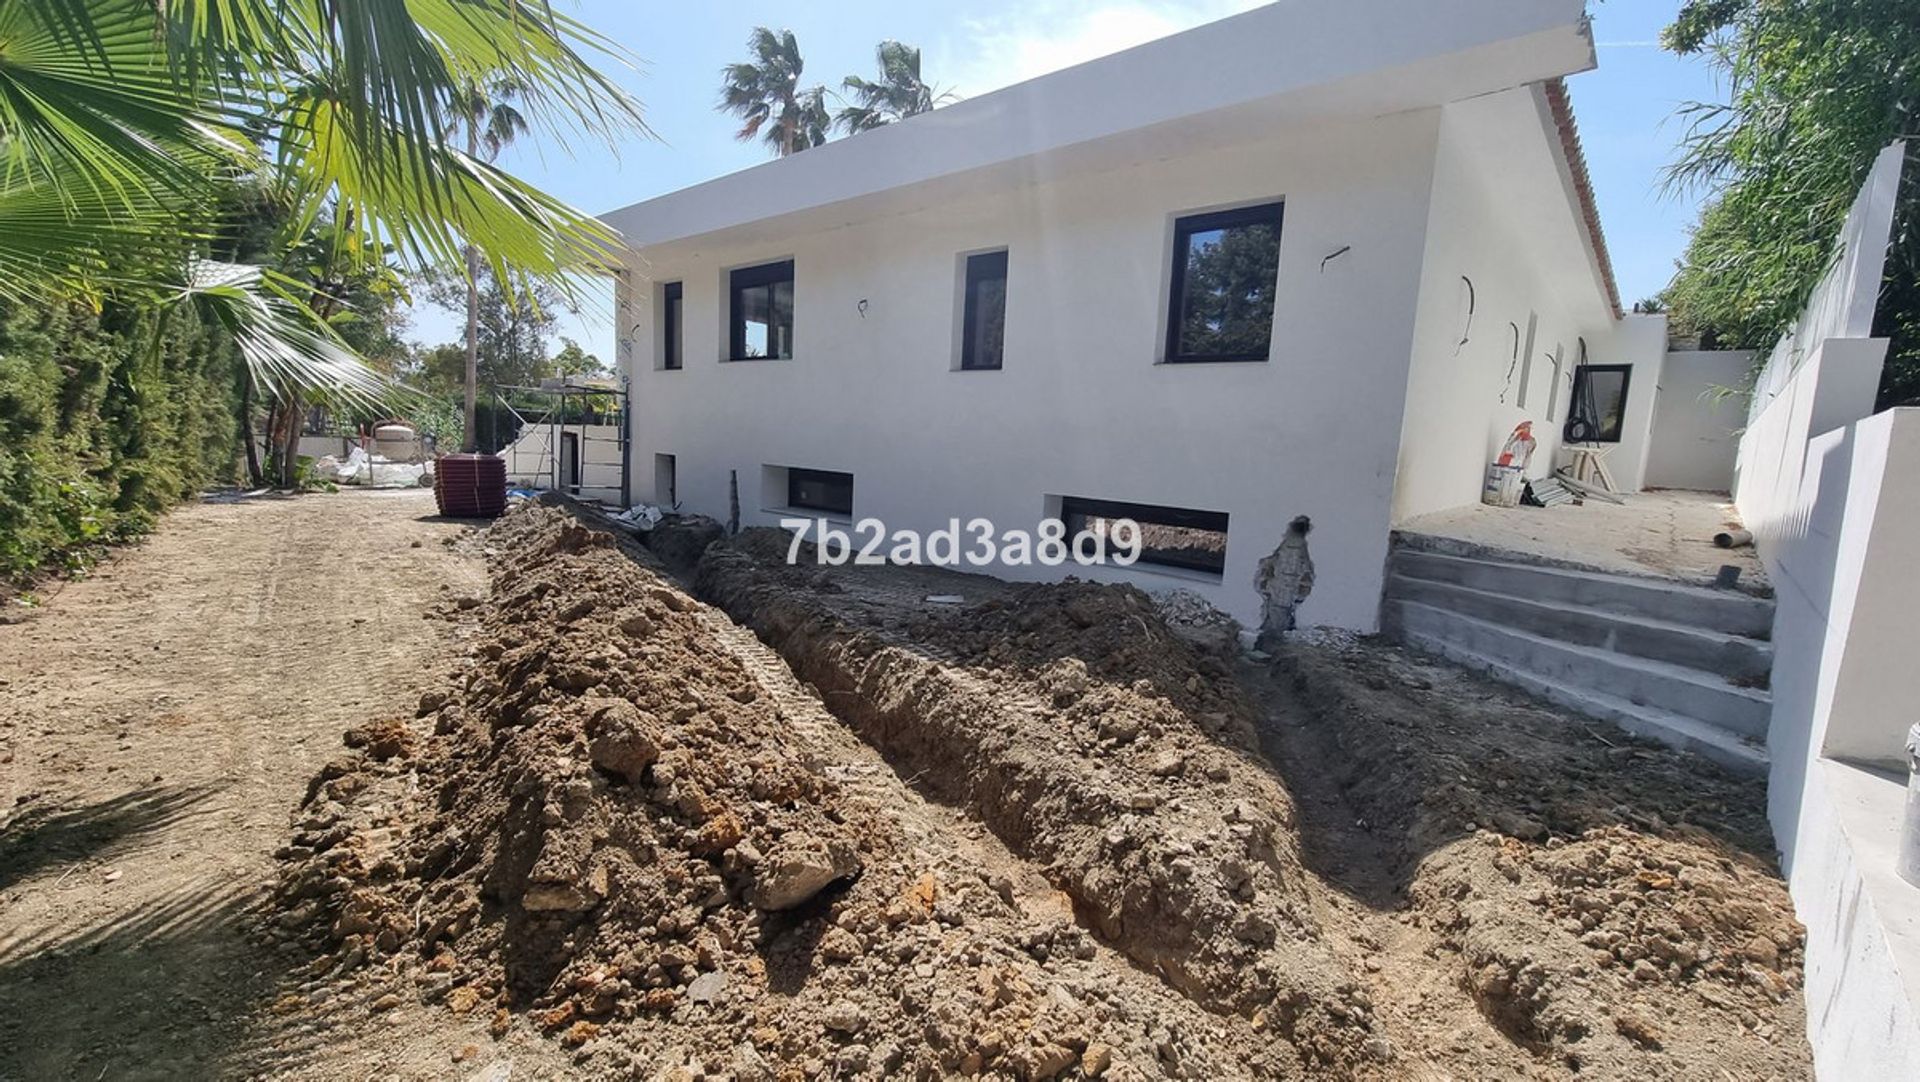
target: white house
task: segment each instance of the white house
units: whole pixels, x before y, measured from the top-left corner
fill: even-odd
[[[1622,316],[1562,77],[1596,64],[1583,0],[1287,0],[607,214],[632,249],[617,286],[620,360],[632,383],[632,496],[725,518],[733,479],[744,525],[771,524],[795,511],[925,531],[983,516],[1002,529],[1127,514],[1157,527],[1150,558],[1131,568],[996,567],[1008,578],[1081,575],[1196,590],[1244,621],[1257,619],[1256,568],[1298,515],[1309,515],[1316,581],[1300,623],[1374,629],[1391,527],[1401,519],[1478,500],[1486,465],[1519,420],[1536,422],[1535,476],[1550,470],[1582,364],[1598,392],[1624,391],[1624,411],[1603,406],[1621,488],[1640,487],[1666,334],[1661,318]]]

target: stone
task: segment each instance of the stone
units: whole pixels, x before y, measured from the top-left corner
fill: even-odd
[[[590,735],[588,754],[594,765],[631,783],[639,783],[646,770],[658,760],[661,750],[660,743],[644,715],[631,703],[621,700],[601,700],[591,717],[587,728]]]
[[[796,834],[782,840],[755,870],[755,878],[747,899],[755,908],[765,911],[785,910],[803,904],[831,884],[857,872],[861,866],[849,847],[838,845],[830,846],[803,834]]]
[[[710,972],[703,974],[690,983],[687,989],[687,996],[690,1001],[696,1003],[713,1003],[719,1000],[726,984],[726,976],[720,972]]]

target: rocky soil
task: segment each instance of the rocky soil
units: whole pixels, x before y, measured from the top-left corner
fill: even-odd
[[[1137,589],[1074,583],[1028,587],[929,569],[785,566],[785,537],[756,531],[706,548],[691,583],[621,535],[562,507],[528,505],[497,523],[488,541],[491,587],[458,677],[423,693],[415,710],[358,726],[310,786],[285,849],[269,934],[305,944],[310,982],[373,986],[375,1011],[424,1003],[505,1034],[538,1030],[585,1075],[685,1078],[938,1077],[1804,1077],[1799,930],[1771,865],[1758,787],[1373,643],[1297,643],[1267,664],[1241,658],[1212,617],[1182,600],[1173,624]]]

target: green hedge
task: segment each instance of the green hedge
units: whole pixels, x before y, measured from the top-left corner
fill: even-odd
[[[50,564],[83,565],[91,545],[134,537],[150,528],[159,512],[215,483],[233,480],[237,442],[238,359],[223,333],[178,313],[161,326],[155,318],[109,307],[100,313],[78,305],[44,306],[0,301],[0,578],[11,578]]]

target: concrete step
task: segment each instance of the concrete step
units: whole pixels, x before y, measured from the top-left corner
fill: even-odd
[[[1774,605],[1773,600],[1729,590],[1716,590],[1674,582],[1464,556],[1403,547],[1393,550],[1392,572],[1405,577],[1441,582],[1489,592],[1581,607],[1626,616],[1679,624],[1755,639],[1770,639]]]
[[[1631,703],[1695,719],[1752,740],[1765,741],[1771,714],[1771,697],[1764,692],[1733,686],[1713,676],[1661,661],[1582,647],[1414,601],[1391,601],[1388,620],[1401,634],[1414,633],[1455,644],[1484,657],[1497,659],[1540,680],[1624,699]]]
[[[1766,777],[1769,759],[1764,748],[1716,726],[1597,691],[1568,687],[1526,672],[1500,660],[1434,636],[1406,630],[1402,642],[1527,691],[1539,697],[1588,716],[1611,722],[1628,732],[1709,758],[1732,770],[1752,776]]]
[[[1595,610],[1568,603],[1536,600],[1444,582],[1395,574],[1388,577],[1387,598],[1417,602],[1558,641],[1655,660],[1701,671],[1739,684],[1764,683],[1770,674],[1773,659],[1769,642],[1666,621]]]

